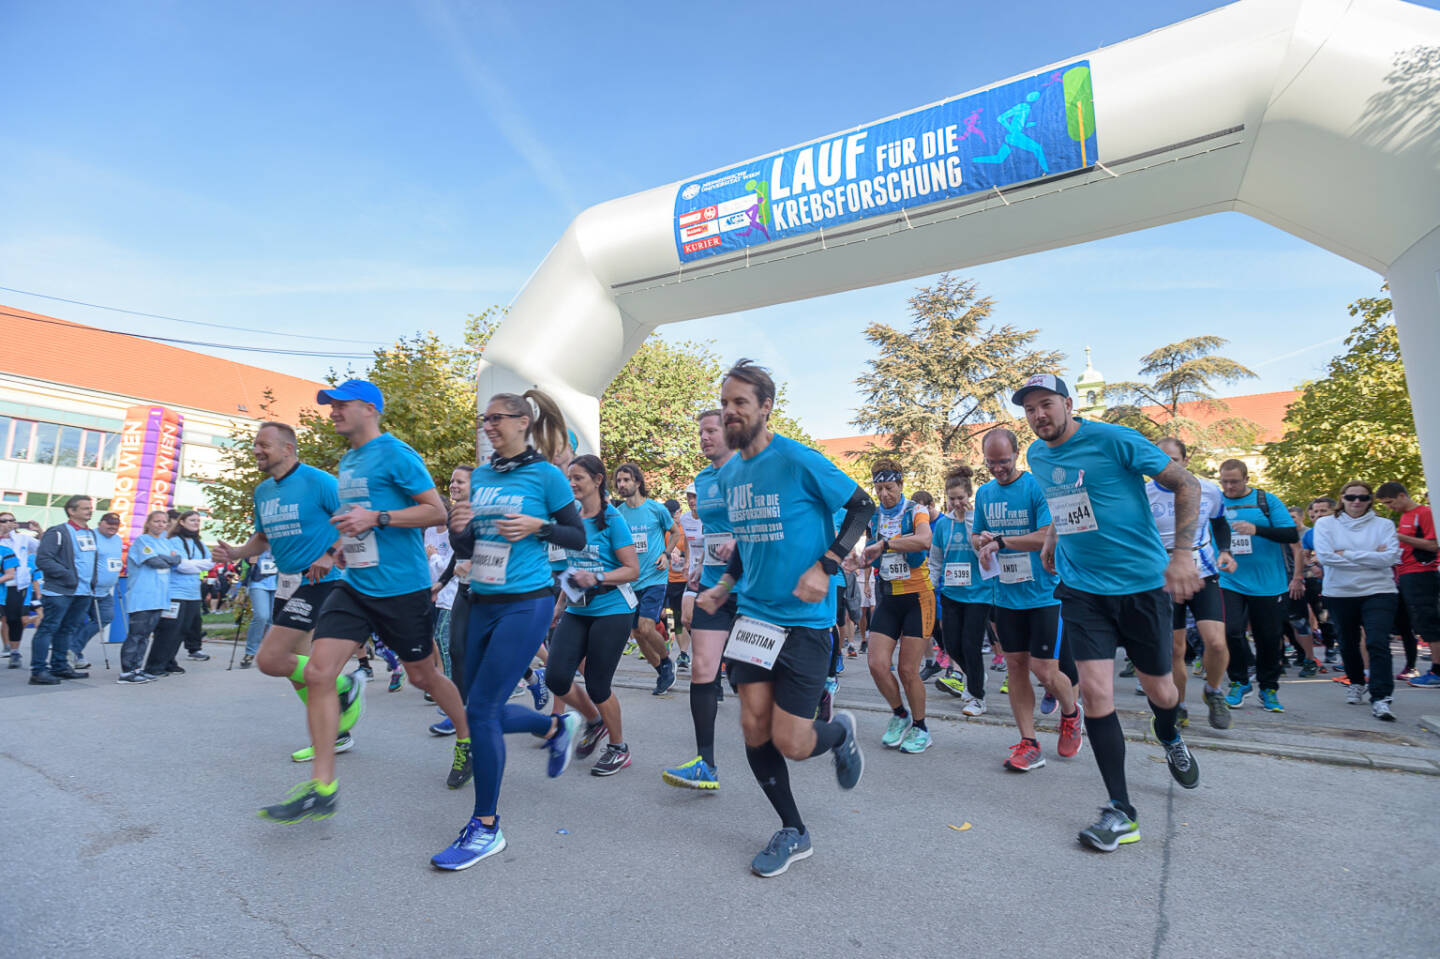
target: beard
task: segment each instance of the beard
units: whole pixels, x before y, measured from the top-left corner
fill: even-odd
[[[753,442],[765,425],[763,421],[759,421],[747,427],[743,422],[726,422],[724,429],[726,445],[730,450],[739,450],[748,446]]]

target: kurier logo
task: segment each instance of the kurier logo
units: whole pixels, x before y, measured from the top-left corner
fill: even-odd
[[[683,199],[688,200],[694,199],[700,193],[700,188],[698,184],[693,183],[683,188],[681,195]]]

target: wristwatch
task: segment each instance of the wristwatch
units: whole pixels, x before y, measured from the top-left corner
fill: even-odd
[[[390,524],[391,518],[388,511],[379,511],[377,515],[376,525],[380,528],[387,528]]]
[[[839,563],[827,554],[821,557],[819,562],[826,575],[834,576],[840,568]]]
[[[604,570],[596,571],[595,576],[597,583],[603,584],[605,581],[605,574]]]
[[[1005,545],[1004,536],[998,535],[994,539],[1000,549],[1006,548]]]

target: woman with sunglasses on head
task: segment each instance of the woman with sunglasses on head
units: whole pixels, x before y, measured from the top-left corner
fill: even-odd
[[[497,807],[506,754],[504,733],[528,732],[547,739],[550,777],[559,777],[573,756],[579,717],[571,713],[554,717],[507,702],[546,636],[552,612],[551,574],[547,554],[549,545],[583,550],[586,533],[564,474],[548,460],[569,442],[563,416],[551,397],[535,389],[522,394],[498,394],[490,399],[482,418],[483,430],[494,451],[489,461],[471,471],[469,502],[456,502],[449,522],[458,555],[470,551],[469,598],[463,672],[476,797],[473,816],[454,843],[431,859],[436,868],[459,871],[503,850],[507,846],[498,822]]]
[[[1340,639],[1342,658],[1349,684],[1346,690],[1347,704],[1362,704],[1366,684],[1359,640],[1362,627],[1369,656],[1369,690],[1374,718],[1394,722],[1391,701],[1395,681],[1390,649],[1390,632],[1399,598],[1393,570],[1402,556],[1394,523],[1373,512],[1373,492],[1369,484],[1353,480],[1340,490],[1341,512],[1318,519],[1314,529],[1315,557],[1324,568],[1323,595]]]

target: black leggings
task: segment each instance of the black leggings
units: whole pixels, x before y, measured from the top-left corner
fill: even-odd
[[[197,641],[192,648],[190,637],[201,630],[203,601],[198,599],[176,600],[179,612],[175,618],[162,618],[156,628],[148,657],[144,667],[145,672],[156,673],[177,667],[176,656],[183,640],[190,651],[197,651],[201,648]]]
[[[1369,654],[1369,691],[1373,701],[1392,696],[1395,684],[1390,635],[1399,598],[1394,592],[1358,597],[1326,597],[1326,603],[1340,638],[1342,658],[1346,674],[1352,685],[1365,685],[1364,665],[1360,651],[1362,627],[1364,634],[1363,642]]]
[[[966,687],[972,696],[983,699],[985,695],[985,662],[981,651],[992,608],[990,604],[961,602],[950,599],[941,594],[942,614],[940,618],[944,649],[953,662],[961,665],[966,677]]]
[[[25,613],[25,595],[29,589],[22,590],[10,587],[7,592],[4,608],[4,618],[7,625],[9,642],[17,644],[21,641],[24,631],[23,617]]]
[[[1260,690],[1277,690],[1280,674],[1286,607],[1286,596],[1264,597],[1251,596],[1223,589],[1226,636],[1229,653],[1228,676],[1233,683],[1248,684],[1251,664],[1255,667],[1257,684]],[[1254,641],[1254,653],[1245,637],[1248,624]]]
[[[566,695],[573,686],[573,678],[583,659],[586,692],[597,705],[608,701],[612,694],[611,684],[630,632],[633,614],[624,613],[601,616],[582,616],[566,612],[562,618],[551,640],[546,673],[546,685],[556,697]]]

